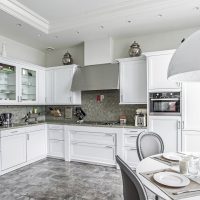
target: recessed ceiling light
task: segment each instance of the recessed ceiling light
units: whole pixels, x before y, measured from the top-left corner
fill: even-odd
[[[55,39],[59,39],[58,38],[57,34],[56,36],[54,36]]]
[[[198,11],[200,10],[200,7],[198,6],[197,5],[194,9]]]
[[[55,48],[53,47],[48,47],[45,49],[49,52],[51,52],[55,50]]]
[[[158,14],[158,17],[163,17],[163,15],[162,14]]]
[[[130,20],[126,21],[129,23],[132,23],[132,21]]]
[[[101,24],[100,29],[104,29],[104,26],[102,25]]]
[[[23,26],[21,25],[23,24],[19,23],[15,25],[20,28]]]
[[[76,31],[76,34],[80,34],[80,32],[78,31]]]

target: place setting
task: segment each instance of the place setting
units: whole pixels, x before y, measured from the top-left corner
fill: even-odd
[[[175,170],[170,168],[140,173],[140,174],[148,180],[155,185],[167,195],[172,199],[175,200],[182,199],[190,197],[199,196],[200,194],[200,161],[199,157],[193,156],[182,155],[180,160],[179,158],[179,154],[176,155],[171,153],[162,156],[167,159],[178,162],[179,168],[178,172]],[[179,159],[179,161],[176,160]]]
[[[164,153],[160,155],[150,157],[153,159],[167,165],[172,166],[179,165],[179,161],[182,160],[182,159],[184,155],[185,154],[179,153],[175,153],[172,152],[168,153]]]

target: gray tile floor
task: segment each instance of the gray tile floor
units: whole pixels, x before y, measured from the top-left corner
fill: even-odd
[[[0,177],[0,200],[65,200],[63,199],[70,200],[122,200],[122,187],[121,176],[120,171],[114,168],[92,165],[73,162],[70,163],[55,159],[48,159],[41,161],[13,172],[7,174]]]

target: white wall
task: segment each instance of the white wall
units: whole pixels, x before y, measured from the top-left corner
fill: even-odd
[[[158,51],[160,50],[175,49],[181,44],[181,39],[186,38],[191,34],[197,30],[198,30],[198,26],[194,28],[167,32],[145,35],[138,36],[126,38],[114,38],[114,51],[113,49],[114,57],[115,59],[120,58],[128,57],[128,51],[130,46],[134,41],[135,40],[139,43],[143,52]],[[62,65],[62,58],[64,54],[68,49],[74,59],[74,63],[83,66],[84,64],[84,45],[82,44],[69,48],[61,49],[47,54],[46,57],[46,66],[57,66]]]
[[[0,35],[0,55],[2,51],[1,46],[2,48],[2,43],[4,42],[6,43],[6,47],[7,57],[22,60],[31,63],[43,66],[45,66],[45,60],[46,58],[45,53],[37,49],[35,49],[31,47],[15,41]]]
[[[62,63],[62,59],[64,55],[68,50],[70,54],[71,54],[74,62],[74,64],[79,64],[77,65],[83,66],[84,64],[84,43],[77,45],[73,47],[62,49],[55,50],[51,52],[47,52],[46,57],[46,66],[48,67],[64,65]]]
[[[161,33],[145,35],[138,36],[127,38],[119,38],[114,40],[114,58],[121,58],[128,57],[128,51],[131,44],[135,41],[139,43],[142,50],[142,52],[158,51],[162,50],[175,49],[181,44],[181,39],[186,38],[194,32],[200,28],[197,27],[195,28],[187,29]]]

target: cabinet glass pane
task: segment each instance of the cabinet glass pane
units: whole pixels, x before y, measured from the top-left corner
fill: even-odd
[[[22,77],[21,75],[22,78],[21,82],[22,86],[22,99],[20,100],[25,101],[35,101],[36,99],[36,71],[31,70],[23,68],[22,69],[21,73]]]
[[[0,100],[16,100],[16,67],[0,63]]]

